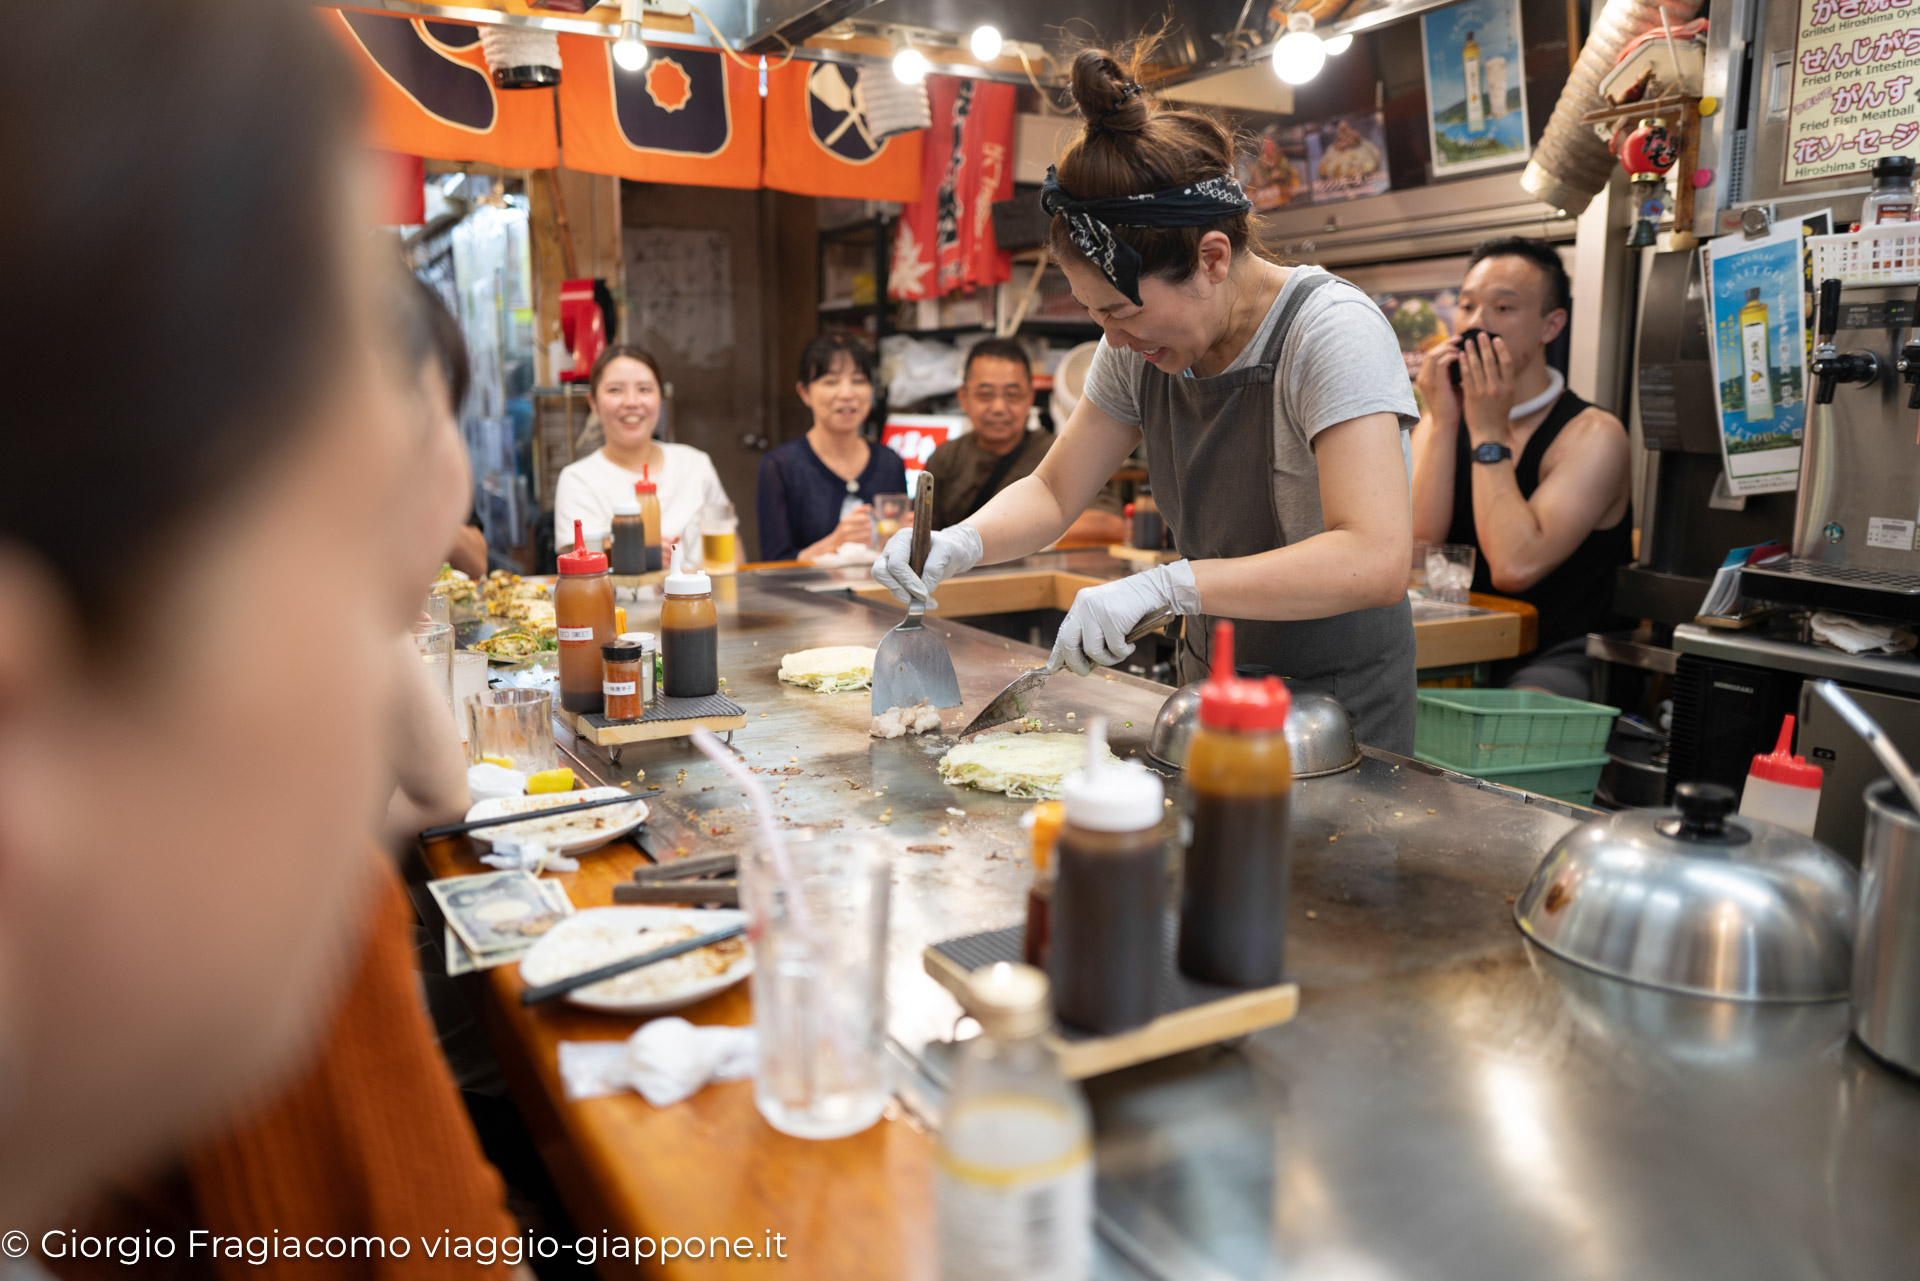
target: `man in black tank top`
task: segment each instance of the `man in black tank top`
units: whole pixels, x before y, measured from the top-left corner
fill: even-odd
[[[1632,626],[1612,609],[1615,570],[1632,559],[1629,440],[1621,421],[1566,389],[1561,375],[1547,365],[1545,351],[1568,323],[1569,282],[1556,250],[1543,242],[1515,237],[1486,242],[1475,250],[1458,298],[1455,332],[1485,331],[1468,343],[1457,337],[1429,352],[1417,380],[1424,411],[1412,438],[1414,537],[1419,542],[1472,544],[1477,550],[1473,589],[1527,601],[1538,610],[1538,642],[1534,652],[1495,667],[1503,685],[1588,698],[1592,666],[1584,651],[1586,633]]]

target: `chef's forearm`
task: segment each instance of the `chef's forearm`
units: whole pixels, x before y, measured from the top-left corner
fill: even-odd
[[[1054,543],[1065,533],[1078,509],[1072,515],[1066,512],[1059,498],[1036,473],[1014,482],[1006,487],[968,520],[980,534],[984,551],[983,564],[999,563],[1032,554]]]
[[[1393,604],[1404,596],[1410,555],[1407,544],[1396,538],[1383,539],[1375,533],[1335,528],[1287,547],[1245,557],[1192,561],[1192,568],[1205,613],[1216,616],[1285,621],[1329,617],[1357,610]]]

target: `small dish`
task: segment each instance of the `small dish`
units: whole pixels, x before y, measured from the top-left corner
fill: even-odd
[[[612,805],[542,820],[537,815],[538,810],[626,794],[619,788],[601,787],[570,791],[482,800],[471,807],[464,817],[468,821],[519,813],[536,815],[528,820],[474,832],[471,839],[489,845],[497,841],[545,843],[551,852],[570,856],[597,849],[640,826],[650,811],[645,801],[634,799],[630,806]]]
[[[544,934],[520,962],[521,981],[531,986],[551,982],[678,941],[678,937],[662,937],[657,931],[684,926],[701,935],[746,921],[742,910],[636,906],[588,908],[569,916]],[[752,960],[744,938],[737,938],[576,990],[564,998],[573,1004],[600,1012],[630,1015],[656,1015],[678,1010],[732,987],[751,973]],[[700,973],[713,964],[716,948],[736,955],[717,973]],[[657,932],[652,938],[639,938],[642,930]]]

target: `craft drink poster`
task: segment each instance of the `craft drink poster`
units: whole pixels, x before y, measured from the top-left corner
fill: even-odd
[[[1803,245],[1797,219],[1762,241],[1746,242],[1732,236],[1701,249],[1708,273],[1714,334],[1711,350],[1717,386],[1723,460],[1730,492],[1736,495],[1793,490],[1797,487],[1806,422],[1805,371],[1806,338]]]
[[[1513,164],[1526,159],[1530,151],[1530,134],[1526,110],[1520,16],[1517,0],[1470,0],[1421,15],[1421,25],[1425,62],[1428,118],[1434,174],[1445,175]]]

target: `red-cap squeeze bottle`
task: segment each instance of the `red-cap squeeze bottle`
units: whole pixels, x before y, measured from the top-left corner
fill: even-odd
[[[602,646],[616,638],[615,599],[605,553],[584,550],[583,522],[575,520],[575,550],[556,558],[560,576],[554,594],[559,663],[561,707],[575,713],[599,713],[603,706]]]
[[[1795,718],[1789,714],[1784,719],[1774,753],[1755,755],[1743,792],[1739,810],[1740,816],[1765,820],[1809,836],[1813,836],[1824,774],[1821,768],[1791,753]]]

